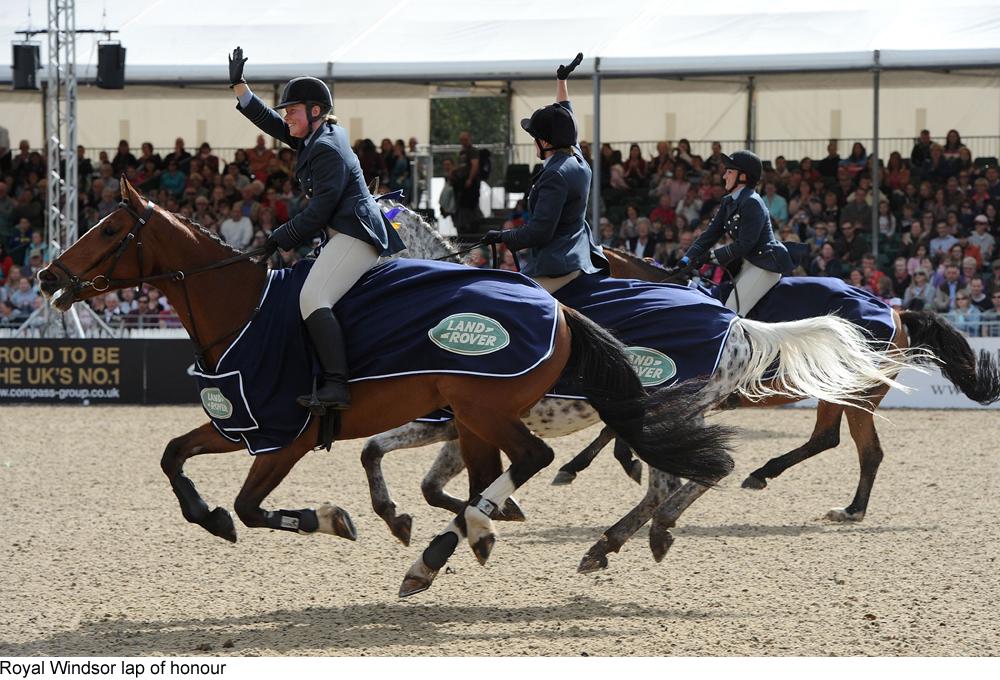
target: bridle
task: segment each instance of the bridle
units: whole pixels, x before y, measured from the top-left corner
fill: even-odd
[[[169,279],[180,283],[191,324],[191,334],[196,346],[195,352],[199,360],[203,358],[206,351],[237,333],[240,327],[214,340],[206,345],[201,345],[187,287],[187,277],[228,266],[239,262],[248,261],[267,252],[262,246],[243,253],[190,271],[178,270],[143,277],[143,246],[141,238],[141,231],[153,214],[155,205],[148,199],[142,216],[125,201],[120,202],[118,207],[128,212],[134,221],[127,234],[122,238],[117,247],[107,253],[85,271],[95,270],[110,259],[110,263],[105,272],[89,279],[83,279],[74,273],[57,258],[50,263],[65,273],[69,279],[68,285],[75,299],[81,291],[91,288],[97,292],[103,292],[113,289],[137,287],[144,283]],[[136,244],[139,277],[124,279],[111,278],[122,257],[132,242]]]

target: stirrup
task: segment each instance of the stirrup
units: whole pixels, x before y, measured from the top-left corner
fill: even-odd
[[[296,400],[298,404],[308,409],[312,415],[319,417],[324,416],[327,412],[328,407],[318,400],[318,379],[314,376],[311,394],[299,396]]]

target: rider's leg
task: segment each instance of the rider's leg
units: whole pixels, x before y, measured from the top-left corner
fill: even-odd
[[[373,246],[351,236],[335,233],[323,249],[308,276],[300,294],[300,310],[321,365],[323,373],[323,383],[316,395],[319,402],[327,408],[344,409],[350,406],[350,394],[347,386],[348,372],[343,332],[331,308],[362,276],[378,262],[378,254]],[[313,395],[304,395],[297,400],[304,405],[309,405]]]
[[[568,274],[556,277],[542,276],[534,277],[534,280],[548,292],[553,295],[562,287],[574,280],[582,273],[579,269]]]
[[[726,301],[725,306],[735,312],[740,316],[746,316],[767,292],[778,283],[782,275],[758,267],[749,262],[744,260],[740,271],[735,280],[733,289]]]

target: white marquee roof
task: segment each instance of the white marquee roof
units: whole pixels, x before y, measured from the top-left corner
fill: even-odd
[[[227,79],[226,54],[237,44],[245,48],[248,81],[281,80],[304,74],[343,80],[466,80],[550,78],[555,68],[581,50],[587,57],[577,72],[592,75],[597,56],[601,73],[611,76],[743,74],[870,69],[877,49],[883,68],[959,68],[1000,66],[1000,0],[841,0],[834,2],[791,0],[746,1],[636,0],[620,4],[603,0],[372,0],[357,3],[340,0],[306,3],[271,0],[77,0],[77,29],[113,28],[127,50],[127,82],[218,82]],[[0,20],[0,39],[19,40],[16,30],[45,28],[47,0],[4,0]],[[77,48],[78,78],[93,79],[96,69],[96,36],[82,35]],[[10,82],[11,49],[0,47],[0,80]],[[41,34],[42,58],[44,63],[47,37]]]

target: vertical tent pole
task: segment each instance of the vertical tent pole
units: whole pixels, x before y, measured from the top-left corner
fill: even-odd
[[[512,80],[506,80],[506,96],[507,100],[506,105],[506,160],[505,177],[509,168],[514,162],[514,126],[513,97]],[[510,208],[514,206],[509,205],[509,197],[506,178],[503,185],[504,197],[504,208]]]
[[[747,84],[747,92],[748,98],[746,120],[746,137],[745,141],[747,149],[753,151],[756,137],[756,85],[754,76],[749,76]]]
[[[593,86],[593,140],[591,145],[592,157],[592,182],[591,205],[592,214],[591,223],[593,232],[599,236],[598,227],[601,215],[600,205],[601,197],[601,148],[600,115],[601,108],[600,101],[601,85],[599,69],[599,57],[595,57],[594,66],[594,73],[592,78]]]
[[[873,140],[871,157],[872,161],[871,177],[872,181],[872,205],[871,220],[872,252],[877,258],[879,251],[878,247],[879,231],[878,219],[879,215],[879,188],[880,184],[879,169],[879,114],[880,92],[880,51],[875,49],[873,63]]]

